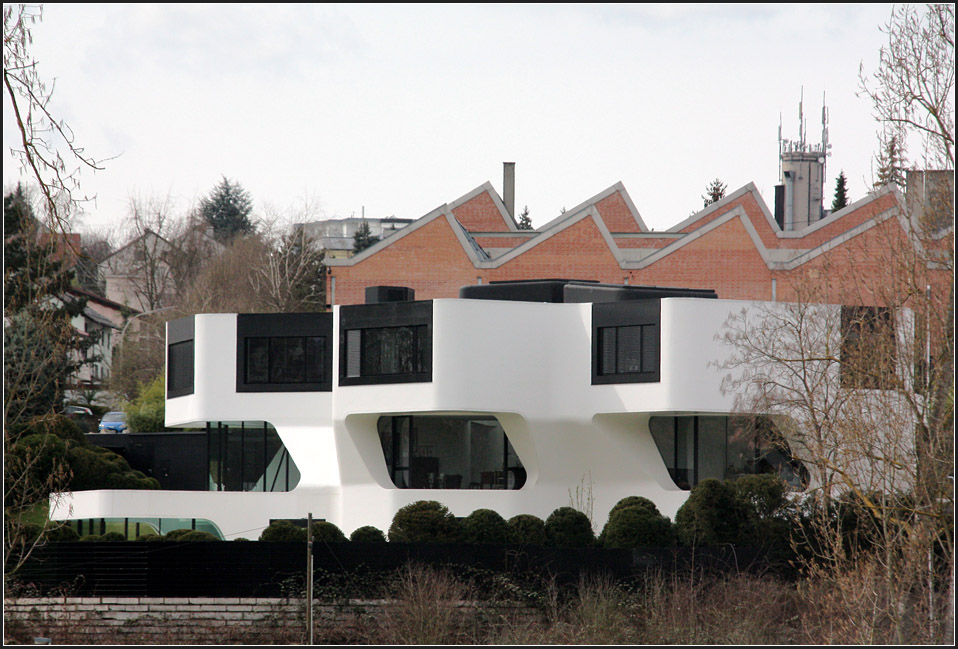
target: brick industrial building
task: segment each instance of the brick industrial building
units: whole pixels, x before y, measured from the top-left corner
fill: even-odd
[[[781,183],[777,188],[774,215],[751,182],[665,231],[650,232],[624,186],[618,182],[535,230],[519,230],[514,219],[514,166],[506,162],[502,198],[488,182],[425,215],[383,241],[349,259],[330,259],[327,273],[327,304],[362,304],[366,286],[390,285],[414,289],[416,299],[457,297],[462,286],[521,279],[566,278],[621,284],[715,289],[720,298],[733,299],[796,301],[801,291],[814,287],[816,302],[878,304],[883,300],[870,288],[891,278],[895,265],[888,258],[890,252],[906,245],[918,216],[916,209],[905,210],[905,197],[895,188],[885,187],[832,214],[822,208],[823,160],[813,151],[783,152]],[[953,224],[918,244],[928,247],[953,247]],[[950,285],[951,269],[930,282]]]

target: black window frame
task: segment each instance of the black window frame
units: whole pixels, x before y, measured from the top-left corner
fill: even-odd
[[[657,299],[602,303],[593,303],[592,308],[592,385],[630,383],[651,383],[661,381],[661,301]],[[641,332],[639,353],[640,371],[628,371],[618,366],[622,353],[619,343],[620,335],[630,328],[637,328]],[[603,352],[607,350],[606,344],[613,335],[616,339],[613,351],[617,366],[611,369],[603,361]]]
[[[194,316],[189,316],[167,322],[167,376],[166,393],[168,399],[194,394],[195,372]],[[179,366],[183,362],[187,363],[186,367]],[[189,380],[178,381],[182,377]]]
[[[339,359],[339,386],[426,382],[432,382],[432,368],[433,306],[431,300],[425,301],[353,305],[340,307]],[[377,371],[370,367],[368,355],[371,332],[383,335],[399,335],[408,330],[412,335],[412,356],[413,366],[410,371],[386,373]]]
[[[287,392],[332,391],[332,364],[331,343],[333,336],[333,317],[331,313],[286,313],[282,314],[241,314],[237,315],[236,392]],[[281,340],[285,350],[291,340],[301,341],[304,355],[304,370],[302,380],[286,378],[277,381],[274,370],[281,361],[273,355]],[[265,341],[266,357],[266,380],[250,380],[250,364],[248,355],[251,341]],[[321,376],[316,380],[308,380],[307,350],[310,339],[322,339]],[[284,351],[282,362],[286,364],[288,357]]]

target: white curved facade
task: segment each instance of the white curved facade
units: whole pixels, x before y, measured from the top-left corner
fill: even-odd
[[[240,350],[236,314],[197,315],[192,318],[193,372],[192,393],[166,399],[166,425],[195,428],[209,422],[267,421],[274,427],[302,476],[290,492],[91,491],[74,493],[53,504],[52,519],[146,517],[197,518],[213,521],[227,539],[243,536],[255,539],[270,519],[315,517],[336,523],[347,535],[358,526],[373,525],[385,531],[399,507],[422,499],[439,500],[459,517],[481,508],[494,509],[506,518],[526,512],[544,518],[557,507],[591,500],[595,524],[600,527],[612,506],[623,497],[640,494],[654,501],[665,516],[673,517],[689,493],[675,484],[648,427],[651,416],[727,414],[733,412],[732,396],[722,394],[721,381],[728,372],[717,367],[732,351],[719,338],[728,317],[752,303],[701,298],[669,297],[658,300],[657,381],[595,384],[593,304],[525,302],[478,299],[440,299],[431,303],[431,380],[342,386],[346,365],[342,310],[365,307],[334,307],[327,365],[331,370],[331,389],[324,391],[238,391]],[[381,416],[495,416],[524,468],[525,483],[519,489],[446,489],[398,488],[391,477],[378,427]]]

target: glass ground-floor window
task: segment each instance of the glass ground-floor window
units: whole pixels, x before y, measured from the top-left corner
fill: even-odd
[[[459,415],[402,415],[381,417],[378,422],[378,430],[389,475],[396,487],[420,489],[520,489],[526,481],[526,472],[502,427],[495,417]]]
[[[794,489],[804,489],[808,480],[808,470],[791,454],[787,443],[771,418],[759,416],[689,416],[655,416],[650,419],[650,431],[673,482],[682,489],[689,489],[705,479],[712,478],[721,480],[734,479],[742,475],[765,473],[776,473]]]
[[[207,426],[209,481],[209,491],[256,491],[279,492],[289,491],[298,484],[300,477],[299,471],[273,426],[265,422],[209,422]]]

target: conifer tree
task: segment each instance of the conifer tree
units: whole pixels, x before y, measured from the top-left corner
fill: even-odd
[[[836,180],[835,194],[831,208],[831,212],[836,212],[846,207],[849,203],[847,192],[847,179],[843,170],[842,170]]]
[[[220,241],[227,241],[238,235],[246,235],[251,234],[255,231],[255,227],[250,218],[252,211],[252,200],[249,195],[238,182],[232,182],[224,176],[222,180],[200,204],[200,213],[203,219],[213,227],[215,238]]]
[[[531,220],[529,216],[529,210],[528,206],[525,206],[520,214],[517,226],[519,230],[532,230],[533,228]]]
[[[702,196],[704,203],[703,207],[707,207],[725,197],[725,193],[727,188],[726,184],[722,183],[720,179],[717,178],[710,183],[711,184],[707,187],[706,194]]]
[[[373,245],[379,241],[378,237],[372,236],[370,227],[367,221],[363,220],[354,235],[354,254],[357,254]]]
[[[905,152],[900,134],[895,133],[884,137],[881,146],[881,150],[876,159],[878,167],[874,184],[876,190],[893,183],[898,189],[903,190],[905,186]]]

